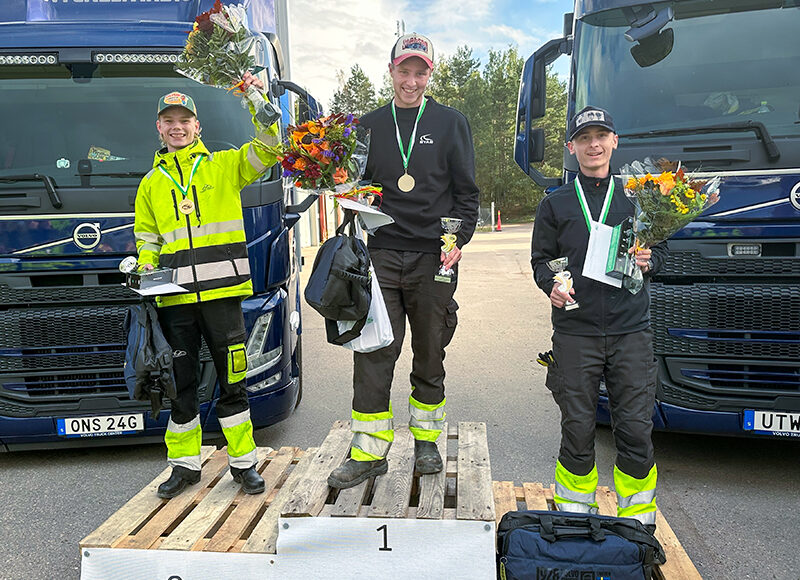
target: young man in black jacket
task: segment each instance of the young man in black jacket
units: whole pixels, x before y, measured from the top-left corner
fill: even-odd
[[[594,446],[596,408],[601,377],[605,379],[617,452],[614,474],[619,516],[635,518],[644,524],[654,526],[656,513],[655,492],[657,473],[651,436],[657,374],[649,318],[648,278],[660,268],[667,250],[663,244],[636,252],[635,257],[645,276],[644,288],[636,294],[584,275],[590,236],[603,226],[615,226],[633,214],[633,205],[625,196],[621,180],[611,175],[610,158],[618,142],[612,118],[606,110],[587,106],[574,116],[569,126],[569,151],[576,156],[579,166],[578,177],[545,197],[538,207],[533,234],[531,260],[535,282],[549,297],[552,305],[553,341],[553,362],[548,367],[546,383],[561,411],[561,447],[555,471],[555,502],[565,511],[597,513],[595,492],[598,480]],[[566,294],[562,290],[547,262],[566,256],[573,284]],[[578,301],[578,308],[569,308],[572,301]]]
[[[390,392],[395,363],[401,351],[407,317],[411,328],[413,357],[409,403],[410,428],[415,439],[416,469],[421,473],[436,473],[444,466],[436,445],[444,417],[444,350],[455,332],[457,304],[453,298],[461,249],[472,237],[478,217],[479,191],[474,178],[474,153],[469,123],[460,112],[423,95],[433,68],[433,46],[428,38],[414,33],[399,38],[392,50],[389,68],[394,90],[392,102],[360,118],[360,124],[371,131],[366,177],[383,185],[382,210],[395,219],[395,223],[380,228],[369,240],[370,254],[387,307],[394,335],[394,344],[372,353],[354,353],[354,391],[351,428],[354,433],[349,460],[331,473],[328,482],[332,488],[347,488],[388,470],[386,456],[394,437]],[[442,217],[462,219],[455,247],[447,256],[441,251]],[[457,272],[450,283],[434,280],[442,265]]]

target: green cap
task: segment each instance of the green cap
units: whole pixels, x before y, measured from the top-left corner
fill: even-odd
[[[195,104],[192,98],[189,96],[180,92],[174,91],[164,96],[159,100],[158,109],[158,113],[159,115],[166,109],[173,106],[179,106],[185,108],[190,111],[193,115],[197,116],[197,112]]]

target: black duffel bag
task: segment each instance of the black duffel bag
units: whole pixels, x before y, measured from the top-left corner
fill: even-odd
[[[365,244],[355,233],[354,212],[345,209],[345,219],[337,229],[336,236],[323,243],[316,256],[304,295],[307,303],[326,319],[327,340],[333,344],[342,345],[359,336],[367,318],[371,300],[370,258]],[[340,332],[336,321],[357,321],[351,328],[344,332]]]
[[[498,527],[497,536],[499,578],[506,580],[575,580],[607,578],[615,580],[651,580],[654,564],[663,564],[667,559],[658,541],[639,521],[629,518],[554,511],[514,511],[504,515]]]

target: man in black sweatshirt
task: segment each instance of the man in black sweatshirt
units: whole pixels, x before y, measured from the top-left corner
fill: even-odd
[[[649,526],[654,526],[656,513],[655,492],[657,474],[651,437],[657,375],[649,318],[648,278],[662,265],[667,249],[663,244],[636,251],[635,257],[645,276],[644,288],[636,294],[586,276],[584,270],[590,238],[602,225],[615,226],[633,214],[633,205],[625,195],[621,180],[611,175],[610,158],[618,142],[612,118],[606,110],[587,106],[575,115],[570,123],[568,148],[580,164],[578,177],[545,197],[538,207],[533,234],[531,263],[536,284],[549,296],[552,305],[553,341],[553,361],[548,366],[546,383],[561,411],[561,447],[555,471],[555,502],[564,511],[598,513],[595,492],[598,481],[594,447],[595,421],[600,379],[604,377],[608,394],[617,453],[614,475],[619,517],[632,517]],[[573,284],[566,294],[562,290],[547,262],[566,256]],[[578,302],[578,308],[570,308],[569,301]]]
[[[474,153],[469,123],[460,112],[423,95],[433,68],[433,46],[427,37],[414,33],[400,37],[392,49],[389,68],[395,94],[392,102],[361,117],[360,124],[371,131],[370,150],[365,177],[384,186],[381,209],[396,221],[379,229],[369,240],[369,250],[392,324],[394,343],[371,353],[354,353],[354,362],[351,454],[347,462],[333,471],[327,480],[330,486],[342,490],[388,470],[386,456],[394,437],[390,392],[395,363],[400,354],[408,318],[412,335],[413,364],[410,379],[412,392],[409,398],[410,429],[415,439],[416,469],[421,473],[436,473],[444,466],[436,445],[444,417],[444,350],[455,332],[457,304],[453,298],[461,249],[473,236],[478,217],[479,191],[474,179]],[[442,217],[462,219],[454,248],[448,255],[441,251]],[[451,283],[434,280],[441,266],[455,270]]]

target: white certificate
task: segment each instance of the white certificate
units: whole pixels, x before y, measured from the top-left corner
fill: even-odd
[[[588,278],[593,279],[618,288],[622,287],[622,280],[606,274],[606,270],[611,243],[613,227],[592,220],[592,225],[582,275]]]

